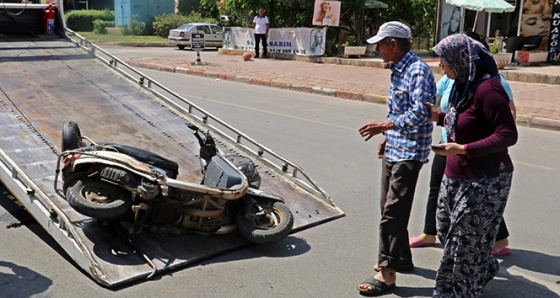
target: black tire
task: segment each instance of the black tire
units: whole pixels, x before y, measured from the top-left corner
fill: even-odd
[[[71,207],[81,214],[97,219],[110,220],[114,220],[119,218],[129,210],[131,206],[131,196],[129,192],[122,188],[115,185],[92,178],[77,179],[70,184],[66,190],[66,199]]]
[[[177,45],[177,46],[179,50],[183,50],[187,47],[184,45]]]
[[[64,121],[63,125],[62,136],[62,143],[61,148],[63,152],[69,150],[73,150],[80,147],[81,135],[79,127],[77,123],[72,121]]]
[[[294,222],[293,216],[290,210],[283,202],[270,200],[261,200],[263,199],[257,201],[257,205],[265,211],[266,215],[258,216],[255,213],[253,218],[246,218],[242,210],[237,216],[236,221],[237,227],[241,235],[246,239],[252,242],[260,244],[276,242],[288,236],[292,230]],[[256,206],[253,207],[253,213],[258,211]]]

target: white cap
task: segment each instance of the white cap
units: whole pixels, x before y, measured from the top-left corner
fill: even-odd
[[[392,22],[387,22],[381,25],[376,35],[368,39],[367,42],[371,44],[375,44],[383,39],[388,37],[397,38],[403,38],[407,39],[411,37],[411,32],[410,28],[406,25],[400,22],[396,21],[390,21]]]

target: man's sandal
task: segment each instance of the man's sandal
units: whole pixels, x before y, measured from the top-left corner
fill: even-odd
[[[357,287],[358,291],[359,289],[360,294],[367,296],[377,296],[393,289],[396,287],[396,283],[394,283],[390,285],[388,285],[374,278],[369,278]],[[368,284],[371,288],[369,290],[365,290],[359,287],[364,284]]]

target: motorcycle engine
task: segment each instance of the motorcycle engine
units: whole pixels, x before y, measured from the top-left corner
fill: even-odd
[[[142,177],[141,184],[138,188],[138,192],[140,197],[146,200],[151,200],[159,196],[161,193],[159,186],[157,183],[144,178],[143,179]]]

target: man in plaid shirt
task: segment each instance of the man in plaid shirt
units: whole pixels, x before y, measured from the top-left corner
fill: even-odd
[[[410,28],[402,23],[393,21],[383,24],[376,35],[367,41],[372,44],[376,44],[376,51],[380,53],[385,63],[388,63],[391,71],[391,83],[388,95],[388,113],[384,121],[369,122],[359,128],[359,132],[366,141],[379,134],[385,135],[377,148],[378,157],[382,158],[381,213],[378,263],[373,267],[378,273],[357,287],[362,294],[378,295],[394,288],[396,284],[396,271],[409,271],[414,269],[408,238],[407,228],[419,172],[423,164],[428,162],[433,126],[430,119],[431,111],[424,103],[428,102],[435,104],[436,86],[432,71],[427,64],[411,51]]]

